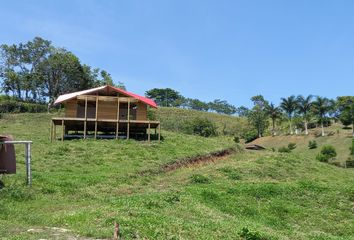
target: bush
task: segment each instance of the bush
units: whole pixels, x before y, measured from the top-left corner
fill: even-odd
[[[239,136],[235,136],[233,140],[234,140],[235,143],[240,143],[240,137]]]
[[[334,147],[330,145],[326,145],[322,147],[321,152],[323,154],[332,158],[336,157],[337,155],[336,151]]]
[[[245,141],[245,143],[248,143],[258,138],[258,134],[256,130],[252,129],[254,130],[250,130],[246,132],[242,135],[242,137]]]
[[[310,140],[308,144],[308,148],[310,149],[314,149],[317,148],[317,143],[314,139],[313,141]]]
[[[0,101],[0,113],[22,113],[29,112],[29,113],[46,112],[47,110],[47,105],[38,103],[24,102],[13,100],[2,100],[4,101]]]
[[[281,147],[278,149],[278,152],[283,153],[289,153],[292,151],[287,147],[283,147],[285,146]]]
[[[331,159],[337,156],[337,155],[336,151],[334,147],[330,145],[326,145],[324,146],[323,146],[320,152],[316,157],[316,159],[322,162],[327,162]]]
[[[316,157],[317,160],[321,162],[328,162],[329,159],[328,156],[321,154],[320,152]]]
[[[350,154],[353,155],[354,155],[354,137],[352,140],[352,146],[350,148]]]
[[[216,136],[217,134],[217,132],[215,124],[211,121],[205,118],[196,118],[194,119],[186,122],[185,130],[186,128],[187,133],[199,135],[205,137]]]
[[[290,151],[295,149],[297,147],[296,144],[297,143],[289,143],[288,146],[288,148]]]

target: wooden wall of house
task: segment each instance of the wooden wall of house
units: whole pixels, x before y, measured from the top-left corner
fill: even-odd
[[[99,101],[98,106],[98,119],[116,119],[117,117],[117,102],[113,101]]]
[[[138,105],[137,112],[136,117],[137,115],[137,120],[147,120],[147,105],[141,102],[139,102]]]
[[[65,103],[65,117],[77,118],[75,117],[77,117],[77,104],[76,100],[70,100]]]
[[[115,120],[117,116],[117,102],[111,101],[99,101],[98,108],[98,119],[111,119]],[[65,103],[65,117],[70,117],[74,118],[78,117],[80,118],[84,118],[84,106],[85,102],[83,101],[77,102],[77,100],[70,100]],[[141,102],[137,102],[139,103],[131,103],[131,107],[130,111],[131,115],[131,120],[147,120],[147,105]],[[90,101],[88,104],[88,118],[95,118],[95,102]],[[127,119],[127,103],[120,103],[120,119]],[[135,104],[137,105],[137,109],[135,111],[133,108]]]
[[[98,119],[116,119],[117,113],[117,104],[114,102],[109,101],[105,102],[106,101],[101,101],[99,102],[98,113]],[[137,108],[135,111],[133,108],[135,103],[131,103],[130,111],[131,119],[132,120],[147,120],[147,108],[146,104],[139,102],[135,104],[137,104]],[[120,119],[127,119],[128,110],[127,109],[127,103],[121,103],[120,106]]]

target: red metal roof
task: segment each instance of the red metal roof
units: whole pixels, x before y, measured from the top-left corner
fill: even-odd
[[[157,108],[157,105],[154,100],[135,94],[113,86],[105,85],[107,86],[103,86],[86,90],[71,93],[65,94],[59,96],[54,103],[54,105],[59,104],[64,102],[75,98],[78,96],[103,90],[107,90],[107,91],[111,90],[139,100],[144,103],[152,107]]]

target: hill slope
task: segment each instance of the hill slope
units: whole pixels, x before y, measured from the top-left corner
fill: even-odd
[[[161,121],[162,128],[173,131],[178,131],[182,129],[185,122],[194,118],[204,118],[208,119],[214,123],[217,127],[219,134],[230,135],[235,135],[245,131],[248,128],[247,119],[228,115],[192,110],[185,109],[179,108],[165,107],[161,107],[157,109],[151,109],[152,115],[157,119]]]
[[[351,145],[352,138],[352,134],[351,129],[343,129],[343,126],[339,124],[335,124],[331,126],[326,128],[325,127],[326,136],[322,137],[318,135],[321,129],[311,129],[309,136],[303,135],[282,135],[273,137],[271,136],[263,137],[255,140],[251,143],[258,144],[264,146],[268,148],[273,148],[278,149],[279,147],[286,146],[290,143],[296,143],[297,147],[292,152],[305,154],[307,156],[313,158],[318,154],[322,146],[326,145],[330,145],[334,146],[337,152],[336,162],[344,166],[344,162],[350,157],[350,153],[349,149]],[[314,139],[317,143],[318,147],[315,149],[309,149],[308,146],[309,141],[314,141]]]
[[[163,131],[164,143],[147,145],[145,142],[105,140],[82,140],[48,143],[48,131],[45,131],[50,115],[42,114],[7,115],[0,123],[1,132],[10,132],[18,139],[34,139],[33,152],[33,188],[24,187],[23,158],[22,149],[17,149],[20,162],[19,175],[1,177],[7,187],[0,191],[0,235],[6,239],[27,239],[52,238],[67,239],[76,235],[94,238],[112,238],[114,220],[120,223],[122,238],[127,239],[141,238],[158,239],[252,239],[306,239],[352,239],[354,232],[354,224],[352,220],[354,195],[354,169],[344,169],[319,162],[303,154],[280,154],[269,151],[253,152],[243,152],[167,172],[156,172],[161,166],[189,156],[203,154],[233,146],[232,142],[226,138],[204,138]]]

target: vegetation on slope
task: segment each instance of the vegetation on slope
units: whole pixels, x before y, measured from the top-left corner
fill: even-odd
[[[286,146],[290,143],[296,143],[296,148],[292,151],[296,153],[301,153],[314,159],[319,152],[322,146],[326,145],[330,145],[334,146],[338,154],[336,157],[335,162],[337,162],[344,167],[344,162],[350,158],[350,148],[352,140],[351,133],[351,129],[344,129],[341,124],[333,124],[332,126],[325,128],[326,132],[330,133],[329,136],[318,136],[322,129],[317,128],[309,130],[309,135],[292,135],[270,136],[259,138],[252,142],[252,143],[261,145],[267,148],[276,150],[282,147]],[[309,142],[316,141],[317,148],[309,149]]]
[[[186,126],[188,121],[198,118],[204,119],[208,119],[216,125],[218,135],[240,135],[245,132],[246,132],[249,127],[246,119],[244,118],[221,114],[214,113],[210,112],[205,112],[194,110],[190,110],[179,108],[165,107],[161,107],[157,109],[151,109],[150,113],[152,117],[161,121],[162,128],[171,131],[179,132],[184,130]]]

